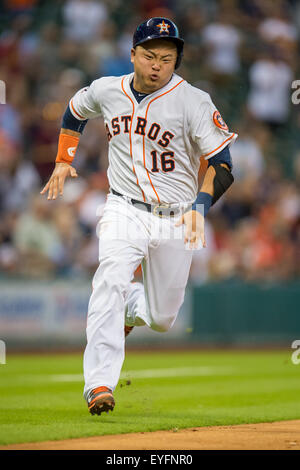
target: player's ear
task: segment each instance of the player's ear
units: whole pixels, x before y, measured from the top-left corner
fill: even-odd
[[[133,47],[131,50],[131,63],[134,63],[134,58],[136,54],[136,51]]]

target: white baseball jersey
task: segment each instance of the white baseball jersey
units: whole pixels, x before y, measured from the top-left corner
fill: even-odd
[[[230,131],[207,93],[191,85],[175,73],[169,82],[162,88],[146,96],[139,104],[135,99],[130,86],[134,73],[120,77],[103,77],[92,82],[90,86],[79,90],[70,101],[70,109],[75,118],[82,120],[103,117],[109,141],[109,158],[108,177],[111,188],[126,196],[150,203],[192,203],[196,199],[198,190],[198,173],[201,155],[207,160],[237,139],[237,134]]]

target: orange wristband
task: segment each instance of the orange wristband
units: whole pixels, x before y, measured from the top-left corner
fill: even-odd
[[[55,162],[58,163],[66,163],[71,164],[75,156],[75,153],[77,149],[79,142],[79,137],[69,135],[61,133],[59,136],[57,156]]]

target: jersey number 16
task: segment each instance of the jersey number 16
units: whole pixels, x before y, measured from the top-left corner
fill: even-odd
[[[174,152],[170,151],[165,152],[161,153],[160,158],[161,164],[161,168],[163,172],[169,172],[174,170],[175,166],[174,156]],[[151,153],[152,159],[152,167],[151,172],[159,172],[158,163],[158,158],[157,151],[153,150]]]

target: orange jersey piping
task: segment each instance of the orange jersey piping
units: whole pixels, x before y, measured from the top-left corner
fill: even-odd
[[[142,189],[139,184],[138,178],[136,174],[134,165],[133,161],[132,148],[132,141],[131,136],[132,126],[135,108],[133,100],[130,97],[126,92],[123,84],[125,78],[124,76],[121,82],[121,86],[124,93],[127,97],[131,101],[133,110],[132,112],[130,126],[129,132],[130,150],[130,154],[132,161],[132,163],[133,171],[136,177],[137,183],[137,184],[141,190],[143,196],[144,202],[146,199],[144,193]]]
[[[147,168],[146,169],[145,156],[145,136],[143,136],[143,160],[144,166],[148,176],[148,178],[152,187],[152,188],[156,195],[157,199],[159,203],[161,202],[156,190],[151,180],[151,178]],[[149,102],[147,106],[145,115],[145,119],[147,119],[147,116],[150,105],[153,102],[164,95],[170,92],[174,89],[184,81],[184,79],[182,79],[182,80],[169,90],[154,98]]]
[[[75,114],[81,119],[86,119],[78,113],[75,109],[73,104],[73,100],[71,100],[70,103],[72,109]]]
[[[235,133],[231,133],[233,134],[228,138],[219,146],[215,149],[208,153],[202,155],[202,157],[206,157],[210,155],[219,149],[227,142],[233,138],[236,134]]]

